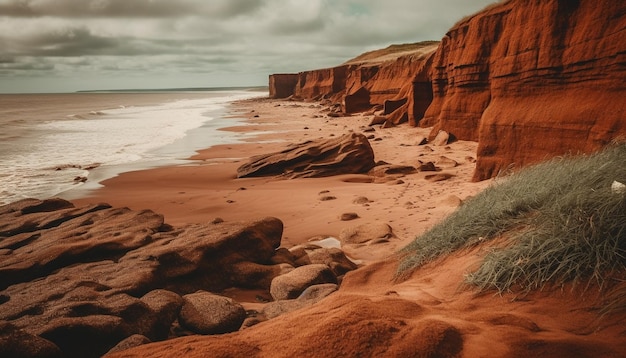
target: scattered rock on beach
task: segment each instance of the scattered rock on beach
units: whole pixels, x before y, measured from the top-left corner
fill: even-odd
[[[340,241],[344,244],[362,244],[374,240],[383,238],[388,239],[394,236],[391,226],[385,223],[367,223],[361,225],[343,228],[339,236]]]
[[[436,146],[444,146],[448,144],[452,139],[452,137],[448,132],[441,130],[439,130],[439,131],[434,138],[430,143]]]
[[[447,180],[453,177],[454,177],[454,175],[449,173],[439,173],[437,174],[427,175],[426,174],[425,179],[431,182],[435,182]]]
[[[204,291],[197,292],[183,296],[184,302],[179,316],[179,320],[181,324],[195,333],[204,334],[221,334],[235,331],[240,328],[246,316],[246,312],[242,306],[229,298],[217,295]]]
[[[356,198],[352,201],[355,204],[361,204],[361,205],[370,203],[373,202],[366,197],[364,196],[360,196]]]
[[[356,213],[351,212],[347,213],[343,213],[340,217],[340,220],[343,221],[347,221],[354,220],[359,218],[359,215]]]
[[[440,156],[436,163],[437,167],[444,168],[453,168],[459,165],[458,162],[452,159],[445,156]]]
[[[284,300],[296,298],[309,287],[316,284],[329,283],[337,284],[337,278],[328,266],[324,264],[313,264],[299,267],[288,273],[277,277],[272,282],[270,288],[270,293],[275,300]]]
[[[422,163],[420,164],[419,169],[419,170],[423,172],[426,171],[437,171],[437,168],[433,162],[429,161],[430,162]]]
[[[150,339],[142,335],[136,334],[125,339],[120,342],[110,350],[106,354],[110,354],[126,350],[131,348],[150,343],[152,342]]]
[[[354,133],[350,133],[337,138],[308,141],[291,146],[279,152],[256,156],[252,157],[249,162],[239,167],[237,171],[238,178],[280,175],[288,178],[309,177],[324,177],[342,174],[350,174],[365,173],[374,166],[374,153],[365,135]]]

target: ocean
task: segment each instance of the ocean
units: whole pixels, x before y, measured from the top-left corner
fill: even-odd
[[[74,191],[78,188],[96,188],[99,181],[126,171],[183,163],[198,150],[219,144],[236,143],[240,138],[238,134],[217,129],[241,123],[242,119],[226,117],[227,105],[236,100],[267,96],[266,92],[241,89],[215,89],[199,91],[178,90],[164,91],[98,92],[52,94],[0,94],[0,205],[26,198],[46,198]]]

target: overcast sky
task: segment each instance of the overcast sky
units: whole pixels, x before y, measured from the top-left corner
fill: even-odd
[[[205,87],[266,85],[268,74],[293,72],[335,66],[363,52],[396,44],[440,39],[455,22],[483,8],[495,0],[82,0],[0,0],[0,92],[56,92],[105,89]]]

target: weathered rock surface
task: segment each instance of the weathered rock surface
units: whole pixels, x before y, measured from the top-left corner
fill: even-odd
[[[204,334],[220,334],[232,332],[238,330],[246,317],[245,309],[239,304],[229,298],[217,295],[204,291],[197,292],[183,296],[184,303],[181,309],[179,320],[181,324],[195,333]]]
[[[366,137],[361,134],[351,133],[335,138],[309,141],[291,146],[283,151],[252,157],[249,162],[238,168],[238,177],[268,176],[281,175],[289,178],[310,177],[323,177],[342,174],[352,174],[365,173],[374,166],[374,153]]]
[[[9,323],[0,321],[0,353],[4,357],[37,358],[59,358],[63,357],[61,350],[53,343],[43,338],[33,335],[21,330]]]
[[[106,353],[109,354],[119,352],[142,345],[149,343],[152,341],[143,335],[135,334],[125,339],[120,342],[110,350]]]
[[[422,51],[421,55],[399,51],[393,61],[367,62],[368,54],[340,66],[341,70],[324,70],[303,72],[294,90],[301,98],[317,98],[325,96],[344,104],[344,112],[360,111],[377,104],[384,104],[384,112],[377,122],[395,124],[406,122],[424,127],[433,127],[430,140],[442,129],[458,139],[479,142],[474,180],[483,180],[497,175],[499,171],[512,165],[520,167],[563,154],[596,151],[612,141],[626,136],[625,111],[626,49],[626,2],[613,0],[535,1],[513,0],[499,3],[475,15],[465,18],[448,31],[435,51]]]
[[[289,312],[306,307],[318,302],[334,292],[338,290],[338,285],[331,283],[319,284],[311,286],[304,290],[297,298],[289,300],[282,300],[271,302],[264,307],[263,312],[266,318],[270,319]]]
[[[272,98],[286,98],[294,94],[295,88],[299,78],[298,74],[274,74],[269,76],[269,96]]]
[[[217,292],[230,287],[269,290],[273,279],[301,265],[304,273],[314,270],[313,262],[323,262],[342,274],[356,267],[345,264],[347,259],[336,252],[321,253],[306,262],[296,263],[297,259],[289,250],[279,249],[283,226],[280,220],[273,217],[247,223],[219,222],[172,227],[164,223],[162,216],[150,211],[138,211],[102,204],[76,208],[71,202],[59,199],[41,200],[27,199],[0,207],[0,352],[0,356],[49,357],[98,357],[117,347],[110,353],[149,341],[158,341],[191,333],[214,334],[238,330],[247,314],[242,307],[229,299],[206,292],[192,293],[202,289]],[[328,266],[322,265],[325,269],[319,278],[304,284],[299,290],[320,282],[336,282],[336,278]]]
[[[296,268],[292,271],[273,279],[270,288],[270,293],[275,300],[286,300],[296,298],[309,287],[318,284],[331,283],[336,284],[337,280],[336,276],[328,266],[324,264],[313,264]]]
[[[554,0],[529,2],[518,0],[504,3],[459,22],[444,38],[436,55],[432,75],[435,97],[426,115],[424,124],[453,133],[459,139],[479,140],[478,159],[474,180],[487,179],[512,163],[522,166],[553,156],[577,151],[588,152],[597,150],[619,136],[626,134],[624,115],[626,104],[623,100],[626,90],[623,84],[626,77],[626,37],[623,33],[626,22],[626,3],[607,0],[598,1],[584,0],[567,2]]]
[[[345,244],[362,244],[383,239],[389,239],[395,236],[394,235],[391,226],[385,223],[377,223],[373,222],[355,226],[347,227],[342,230],[339,237],[340,241]]]

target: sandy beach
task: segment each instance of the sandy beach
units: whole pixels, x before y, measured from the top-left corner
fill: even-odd
[[[342,248],[354,259],[367,263],[388,257],[455,209],[465,199],[488,185],[489,181],[474,183],[470,181],[474,166],[474,160],[477,143],[460,140],[443,146],[419,145],[420,138],[426,137],[431,129],[403,125],[391,128],[378,128],[369,134],[376,161],[419,167],[421,163],[432,162],[436,164],[444,157],[456,161],[458,166],[441,166],[439,173],[448,173],[454,175],[449,179],[437,182],[427,181],[425,177],[433,172],[387,175],[373,178],[363,175],[340,175],[326,178],[284,179],[271,177],[255,178],[236,178],[236,170],[251,156],[279,151],[291,144],[322,138],[329,138],[351,132],[363,132],[373,117],[373,113],[339,117],[328,117],[327,107],[319,103],[301,102],[258,98],[232,103],[229,115],[234,118],[246,118],[247,125],[223,128],[222,130],[245,133],[246,138],[243,143],[215,146],[201,151],[191,158],[192,164],[124,173],[101,183],[104,187],[90,192],[85,197],[73,200],[77,205],[100,202],[137,209],[149,209],[164,215],[167,222],[173,225],[210,222],[218,217],[226,221],[248,221],[270,216],[279,218],[285,225],[282,246],[288,248],[313,240],[328,237],[339,237],[342,231],[367,223],[387,223],[395,235],[387,242],[378,243],[373,249],[370,245],[348,245]],[[348,221],[341,221],[342,213],[356,213],[360,218]],[[362,203],[364,196],[369,202]]]

